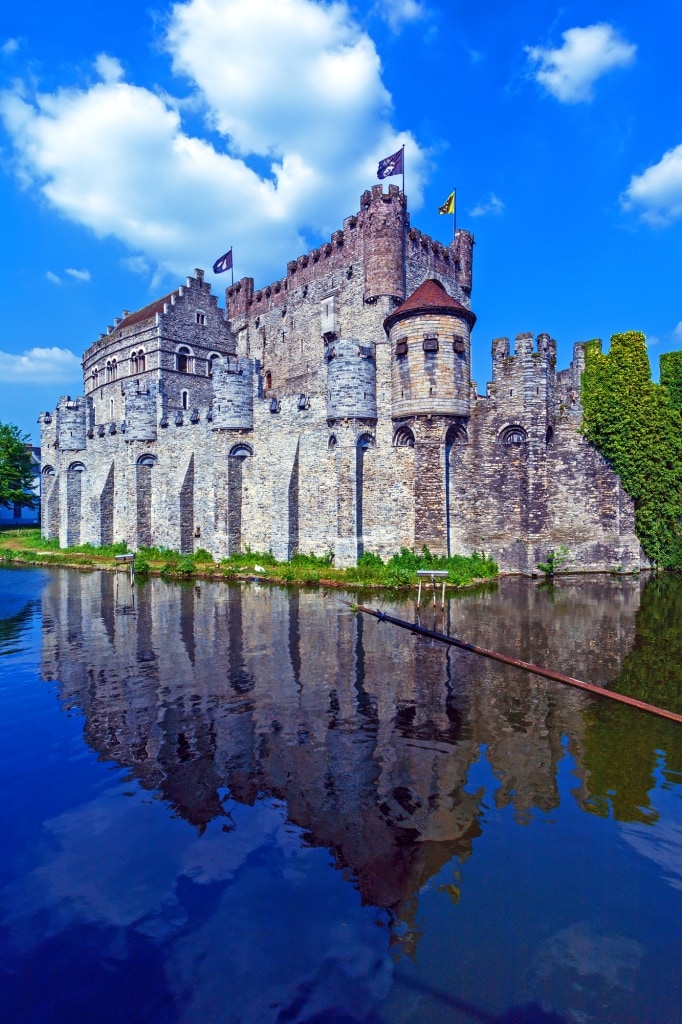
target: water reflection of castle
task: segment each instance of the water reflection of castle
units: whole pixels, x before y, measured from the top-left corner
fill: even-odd
[[[309,833],[311,843],[331,848],[340,866],[351,870],[366,901],[409,914],[409,902],[422,884],[454,856],[465,857],[483,826],[480,796],[465,785],[482,748],[500,784],[495,796],[498,805],[512,804],[519,816],[558,806],[557,771],[565,735],[578,767],[578,800],[589,798],[589,773],[581,768],[587,698],[577,691],[551,689],[541,680],[438,646],[383,624],[354,617],[334,594],[208,583],[180,586],[153,579],[137,590],[133,615],[127,581],[107,573],[84,575],[56,571],[43,596],[42,677],[60,680],[62,700],[84,712],[86,739],[104,757],[129,767],[144,786],[158,791],[187,821],[200,828],[224,812],[221,792],[227,787],[237,801],[251,803],[264,791],[286,800],[290,819]],[[520,580],[504,580],[498,593],[450,602],[445,625],[453,634],[597,681],[615,678],[633,639],[641,584],[626,579],[589,581],[548,595]]]

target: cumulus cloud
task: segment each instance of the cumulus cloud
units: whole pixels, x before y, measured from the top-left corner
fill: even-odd
[[[555,50],[541,47],[525,47],[529,62],[535,66],[533,77],[562,103],[589,102],[593,97],[593,87],[598,78],[615,68],[628,66],[634,62],[637,47],[623,39],[610,24],[602,23],[580,28],[571,28],[562,34],[563,45]]]
[[[71,350],[57,347],[45,348],[36,347],[19,354],[14,354],[0,351],[0,381],[43,384],[59,381],[69,381],[81,378],[81,361]]]
[[[659,162],[648,167],[642,174],[633,176],[628,187],[621,197],[621,202],[626,210],[638,209],[643,220],[655,225],[666,225],[682,216],[682,144],[665,152]]]
[[[91,280],[91,274],[89,270],[85,269],[65,268],[65,273],[69,275],[79,283],[88,282]]]
[[[48,270],[45,275],[46,279],[50,282],[56,285],[61,285],[62,283],[61,279],[58,275],[53,272]]]
[[[19,48],[19,40],[15,38],[8,38],[0,47],[0,52],[4,56],[8,57],[16,53]]]
[[[682,339],[682,321],[680,321],[674,329],[672,333],[677,339]]]
[[[381,80],[380,60],[371,38],[361,30],[344,4],[323,5],[313,0],[189,0],[174,6],[164,42],[175,73],[188,79],[212,129],[225,137],[222,148],[186,132],[182,122],[182,103],[124,81],[117,58],[101,54],[95,63],[101,79],[87,89],[66,89],[28,97],[20,86],[0,97],[0,113],[14,142],[20,177],[41,192],[57,211],[100,235],[117,237],[133,251],[136,269],[144,259],[163,272],[184,276],[189,268],[209,265],[232,244],[237,272],[258,276],[282,274],[286,261],[320,240],[306,238],[305,227],[313,224],[323,238],[339,226],[344,215],[356,210],[360,193],[375,180],[378,159],[406,144],[411,205],[420,205],[425,158],[409,133],[395,131],[390,123],[391,99]],[[255,156],[266,161],[266,172],[254,170],[247,160]]]
[[[96,58],[94,63],[95,69],[104,82],[115,82],[121,80],[124,74],[122,65],[119,60],[104,53],[100,53]]]
[[[500,215],[503,211],[505,207],[504,202],[497,197],[494,192],[490,194],[487,200],[481,201],[469,210],[469,215],[473,217],[478,217],[488,215]]]
[[[388,24],[392,31],[397,32],[407,23],[423,19],[428,15],[425,5],[415,0],[380,0],[375,7],[376,13]]]

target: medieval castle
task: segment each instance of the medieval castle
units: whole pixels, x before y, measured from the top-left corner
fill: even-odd
[[[337,567],[353,565],[364,550],[386,557],[402,547],[454,554],[482,550],[494,557],[504,572],[530,572],[551,550],[566,544],[573,569],[639,568],[644,558],[634,531],[633,503],[604,459],[581,435],[580,381],[585,350],[577,343],[570,368],[556,371],[556,342],[548,335],[518,334],[512,353],[507,337],[492,341],[493,379],[482,396],[471,378],[471,334],[476,318],[471,309],[473,235],[460,229],[448,247],[411,228],[404,195],[398,187],[377,185],[361,196],[360,208],[327,243],[289,263],[285,277],[255,292],[252,277],[227,287],[225,312],[199,269],[185,285],[134,313],[126,312],[84,353],[84,397],[60,399],[55,412],[41,414],[43,535],[68,545],[126,540],[131,548],[162,546],[186,552],[205,547],[217,560],[244,549],[269,550],[281,561],[298,552],[333,553]]]

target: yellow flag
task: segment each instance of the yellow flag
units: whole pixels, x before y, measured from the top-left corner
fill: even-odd
[[[448,197],[443,205],[439,206],[439,214],[454,214],[455,208],[455,191],[453,191]]]

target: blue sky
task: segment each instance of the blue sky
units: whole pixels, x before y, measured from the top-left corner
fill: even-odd
[[[35,2],[8,6],[0,30],[0,189],[4,242],[1,252],[0,417],[38,438],[36,418],[63,394],[81,394],[80,355],[118,315],[146,304],[234,246],[235,276],[253,275],[258,286],[284,275],[287,261],[326,239],[357,206],[361,191],[375,183],[376,161],[406,144],[406,186],[413,225],[447,243],[453,223],[436,212],[454,186],[458,191],[457,224],[474,231],[474,375],[483,393],[489,375],[492,337],[546,331],[559,341],[559,367],[569,363],[573,342],[635,328],[647,334],[655,376],[660,353],[682,347],[679,253],[682,239],[682,83],[677,68],[682,19],[680,0],[576,2],[560,6],[540,0],[519,4],[490,0],[484,5],[419,0],[326,4],[308,0],[195,0],[146,6],[126,0],[107,5]],[[212,279],[220,293],[229,275]]]

